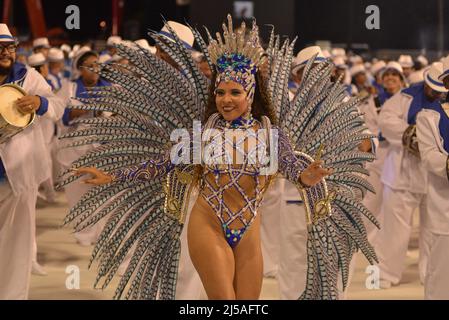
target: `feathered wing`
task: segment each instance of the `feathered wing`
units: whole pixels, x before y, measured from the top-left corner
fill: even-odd
[[[371,264],[378,260],[372,247],[368,242],[365,228],[362,219],[362,214],[378,227],[377,219],[360,203],[367,190],[373,192],[373,188],[364,177],[367,173],[363,163],[374,160],[374,155],[358,151],[358,145],[365,139],[373,137],[366,133],[363,120],[357,108],[357,99],[347,99],[343,85],[330,82],[332,63],[326,60],[313,66],[311,58],[305,67],[301,84],[293,100],[289,102],[287,84],[291,63],[292,46],[287,41],[281,46],[277,37],[272,33],[271,40],[267,50],[269,56],[270,72],[269,89],[280,121],[279,126],[288,135],[300,161],[311,164],[316,154],[321,154],[325,167],[334,168],[334,172],[315,187],[307,189],[299,189],[304,201],[307,214],[308,232],[307,250],[308,254],[308,266],[306,287],[299,299],[337,299],[339,275],[341,273],[343,288],[347,285],[350,261],[357,250],[361,250]]]
[[[179,71],[143,49],[117,45],[118,54],[130,60],[130,65],[101,64],[99,75],[110,82],[114,86],[94,88],[89,98],[79,100],[85,104],[72,107],[77,109],[112,112],[114,116],[108,118],[100,117],[74,121],[83,127],[62,138],[71,138],[69,146],[73,147],[88,144],[98,144],[96,148],[74,162],[71,169],[90,166],[109,172],[123,168],[137,166],[147,160],[166,156],[171,145],[170,134],[175,128],[192,129],[193,120],[201,120],[205,110],[208,87],[208,83],[175,33],[171,30],[174,43],[153,33],[156,43],[179,65]],[[149,180],[125,180],[93,188],[72,208],[63,223],[74,223],[77,231],[92,225],[106,216],[107,222],[93,250],[91,263],[96,259],[99,263],[98,277],[95,284],[104,288],[110,282],[127,255],[132,254],[131,261],[116,290],[115,298],[125,297],[135,299],[174,299],[180,250],[180,235],[184,222],[186,203],[196,171],[195,166],[179,165],[168,173],[156,176]],[[79,179],[67,170],[60,187]],[[193,30],[202,51],[207,51],[204,42],[197,31]]]

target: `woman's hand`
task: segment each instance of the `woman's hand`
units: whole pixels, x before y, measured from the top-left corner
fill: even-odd
[[[83,183],[96,185],[100,185],[107,184],[112,182],[112,176],[109,175],[98,169],[94,167],[82,167],[84,168],[74,169],[74,175],[76,175],[91,174],[93,177],[89,179],[84,180]]]
[[[315,185],[320,182],[323,178],[333,173],[333,169],[329,169],[323,168],[320,166],[324,163],[323,162],[322,160],[317,160],[312,163],[301,173],[300,178],[300,183],[301,183],[307,187],[311,187]]]

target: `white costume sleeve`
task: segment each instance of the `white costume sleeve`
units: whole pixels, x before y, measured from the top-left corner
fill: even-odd
[[[379,128],[383,137],[385,137],[391,145],[396,146],[402,146],[402,137],[404,132],[407,128],[409,126],[406,120],[406,116],[403,112],[407,111],[410,104],[408,100],[409,98],[403,95],[399,92],[385,102],[379,115]]]
[[[27,76],[24,82],[24,88],[29,95],[36,95],[41,97],[48,101],[48,109],[44,116],[53,120],[56,121],[62,117],[64,110],[63,101],[54,95],[50,86],[42,76],[35,70],[29,67],[27,71]]]
[[[421,161],[425,168],[431,172],[441,177],[445,178],[447,177],[446,168],[448,155],[443,148],[438,126],[440,117],[438,113],[432,110],[423,110],[417,114],[417,135],[420,153],[421,157]]]

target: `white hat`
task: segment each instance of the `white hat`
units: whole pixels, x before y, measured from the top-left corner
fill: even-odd
[[[2,23],[0,25],[0,42],[15,42],[15,39],[11,34],[7,25]]]
[[[346,69],[349,67],[346,64],[344,59],[342,59],[344,58],[340,56],[333,58],[333,62],[336,67],[340,69]]]
[[[305,66],[310,59],[314,56],[316,55],[314,62],[315,63],[317,63],[325,60],[326,59],[323,55],[320,47],[318,46],[311,46],[305,48],[298,53],[294,60],[293,66],[292,68],[292,72]]]
[[[194,36],[190,28],[182,24],[172,21],[167,21],[166,23],[159,33],[159,35],[163,36],[167,39],[173,42],[174,42],[174,39],[172,34],[169,30],[167,26],[168,25],[174,32],[178,37],[184,44],[187,49],[192,50],[192,46],[194,42]]]
[[[333,48],[331,51],[331,53],[333,57],[337,57],[339,56],[345,58],[346,56],[346,54],[345,49],[341,48]]]
[[[378,61],[374,63],[373,63],[370,70],[373,75],[375,75],[383,69],[386,65],[385,61],[381,60]]]
[[[73,51],[75,55],[76,53],[76,52],[82,47],[78,44],[75,44],[72,49],[72,53]]]
[[[414,84],[424,81],[424,70],[420,69],[422,70],[415,71],[411,73],[408,77],[408,80],[411,85]]]
[[[425,56],[421,55],[420,55],[416,58],[416,62],[417,61],[424,67],[428,66],[428,60]]]
[[[73,60],[73,68],[76,69],[77,69],[77,65],[79,60],[84,54],[88,52],[92,52],[96,55],[98,56],[98,54],[96,52],[92,51],[90,47],[88,46],[82,46],[75,54],[75,56]]]
[[[120,36],[110,36],[107,40],[107,46],[113,46],[113,45],[121,43],[122,39]]]
[[[29,66],[32,67],[40,66],[46,63],[46,59],[44,55],[41,53],[37,53],[29,56],[27,60]]]
[[[358,55],[354,55],[349,58],[349,61],[353,64],[362,64],[363,62],[363,61],[362,57]]]
[[[145,49],[151,53],[154,54],[156,53],[156,48],[154,46],[150,46],[147,40],[145,39],[139,39],[135,41],[134,41],[137,45],[144,49]]]
[[[442,74],[438,77],[440,81],[441,80],[442,80],[449,75],[449,55],[443,59],[442,62],[443,66],[443,70]]]
[[[383,72],[384,72],[388,69],[393,69],[397,71],[402,75],[403,75],[403,69],[401,65],[398,62],[394,61],[389,61],[385,66]]]
[[[323,52],[322,53],[325,58],[330,58],[332,56],[330,52],[326,49],[325,49],[321,51]]]
[[[112,58],[111,55],[107,54],[108,53],[104,53],[100,55],[98,61],[100,63],[106,63],[110,62]]]
[[[358,74],[361,73],[365,73],[366,71],[366,70],[363,64],[357,64],[350,68],[349,70],[351,77],[353,77]]]
[[[59,62],[64,60],[64,54],[62,50],[57,48],[52,48],[49,50],[48,57],[49,62]]]
[[[70,45],[66,44],[62,44],[60,47],[60,49],[64,52],[70,53],[71,52],[71,48]]]
[[[449,90],[445,88],[445,87],[442,81],[440,81],[438,77],[443,73],[443,64],[440,62],[434,62],[429,67],[424,70],[424,82],[434,90],[440,92],[448,92]]]
[[[33,44],[33,49],[35,48],[42,47],[46,48],[50,48],[49,42],[48,38],[44,37],[42,37],[34,39]]]
[[[404,68],[410,68],[414,65],[412,57],[409,55],[400,55],[399,60],[398,58],[398,63]]]

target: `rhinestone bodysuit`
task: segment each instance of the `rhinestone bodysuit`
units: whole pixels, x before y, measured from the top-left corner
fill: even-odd
[[[222,139],[221,144],[222,148],[213,148],[214,152],[206,159],[203,153],[202,172],[200,176],[200,195],[207,203],[220,221],[225,239],[231,247],[235,247],[253,222],[257,215],[257,211],[263,199],[263,195],[269,184],[269,176],[260,173],[262,165],[257,152],[269,150],[268,139],[261,139],[258,130],[266,131],[267,125],[253,118],[247,119],[240,118],[231,122],[227,122],[216,114],[212,128],[216,129],[209,140],[214,141],[220,135]],[[175,167],[167,157],[161,157],[144,162],[140,165],[117,170],[111,173],[114,181],[135,180],[148,180],[168,174]],[[278,137],[275,157],[271,156],[270,161],[278,161],[278,171],[292,181],[296,181],[302,169],[303,165],[294,154],[288,138],[282,131],[275,127],[267,126],[277,131]],[[257,142],[257,148],[247,148],[250,139]],[[234,133],[227,135],[229,131],[238,130],[245,131],[244,135]],[[241,156],[238,164],[234,161],[237,154]]]

